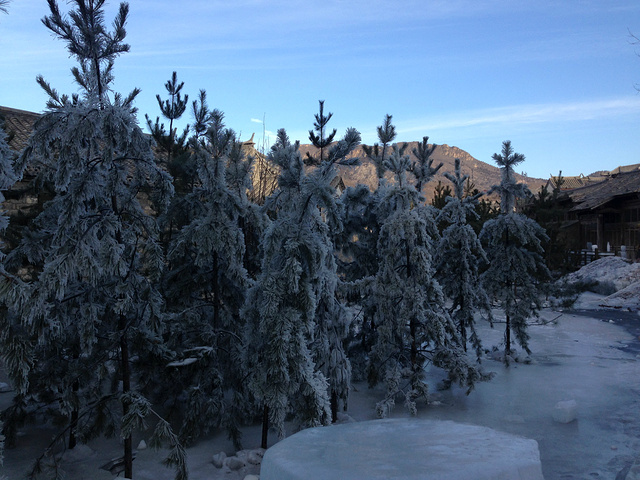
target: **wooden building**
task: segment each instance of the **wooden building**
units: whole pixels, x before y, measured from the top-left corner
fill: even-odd
[[[619,253],[624,245],[628,258],[635,258],[635,252],[640,246],[640,173],[639,164],[620,168],[611,172],[599,182],[562,192],[560,199],[567,211],[565,219],[566,234],[578,240],[581,248],[586,248],[588,244],[595,245],[600,252],[612,252]]]

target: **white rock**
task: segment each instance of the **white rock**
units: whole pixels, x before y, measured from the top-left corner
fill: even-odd
[[[143,450],[147,449],[147,445],[144,439],[141,439],[137,447],[138,450]]]
[[[337,417],[337,423],[352,423],[356,421],[349,415],[343,412],[338,412]]]
[[[248,452],[246,459],[246,460],[249,464],[256,465],[260,465],[265,451],[264,449],[256,449],[258,450],[253,450]]]
[[[239,470],[244,467],[246,466],[245,462],[240,458],[236,456],[231,456],[233,457],[227,457],[224,461],[224,465],[228,467],[230,470],[235,471]]]
[[[221,452],[213,455],[212,461],[215,467],[218,468],[222,468],[227,457],[226,453],[225,452]]]
[[[525,353],[521,353],[516,359],[517,362],[519,363],[526,364],[530,364],[534,363],[532,358],[528,355]]]
[[[556,404],[553,411],[553,417],[554,421],[561,423],[570,423],[576,419],[577,411],[577,404],[575,400],[569,400],[565,401],[561,401]]]

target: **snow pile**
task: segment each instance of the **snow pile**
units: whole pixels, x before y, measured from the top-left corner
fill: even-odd
[[[447,421],[429,420],[418,420],[413,418],[369,421],[303,430],[271,447],[265,454],[260,475],[260,480],[297,480],[304,479],[325,480],[341,478],[447,480],[472,478],[478,480],[506,479],[523,480],[543,480],[537,441],[497,431],[490,428]]]
[[[640,282],[640,263],[634,263],[620,257],[608,256],[597,260],[586,265],[579,270],[566,276],[567,283],[589,282],[597,282],[603,290],[596,293],[609,293],[617,292],[636,282]]]
[[[234,471],[240,471],[245,469],[245,467],[255,466],[259,467],[262,462],[265,450],[261,448],[258,449],[238,451],[234,456],[227,456],[224,451],[213,455],[212,460],[212,464],[219,469],[223,469],[227,472]]]
[[[596,307],[625,308],[631,310],[640,310],[640,263],[633,263],[623,258],[610,256],[599,259],[586,265],[579,270],[566,276],[563,280],[568,284],[585,283],[595,283],[594,292],[609,296],[598,299]]]
[[[638,281],[629,285],[625,288],[603,299],[602,304],[604,306],[616,308],[625,308],[631,310],[640,310],[640,281]]]

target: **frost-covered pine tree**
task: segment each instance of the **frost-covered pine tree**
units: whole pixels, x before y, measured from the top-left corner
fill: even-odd
[[[475,315],[480,312],[490,313],[490,304],[489,299],[479,279],[480,265],[488,261],[477,235],[468,221],[471,218],[477,218],[476,208],[480,194],[465,196],[464,189],[468,176],[461,174],[460,159],[455,158],[455,174],[445,172],[444,176],[454,184],[454,195],[447,198],[446,203],[438,215],[438,222],[447,225],[443,230],[437,253],[437,266],[438,278],[445,294],[452,302],[449,312],[457,328],[463,348],[466,352],[468,341],[472,344],[479,360],[482,350],[481,341],[475,329]]]
[[[319,155],[317,159],[313,158],[308,151],[305,160],[306,163],[312,165],[317,165],[322,164],[325,160],[325,153],[329,148],[335,137],[337,130],[333,129],[331,133],[327,133],[327,125],[333,115],[332,113],[324,114],[324,100],[319,100],[319,113],[315,115],[314,129],[309,131],[309,139],[312,145],[318,149],[319,149]]]
[[[528,345],[527,320],[536,315],[541,305],[540,283],[549,278],[549,272],[544,262],[542,242],[547,238],[545,231],[533,220],[515,211],[516,199],[531,195],[526,185],[516,182],[514,174],[514,166],[524,161],[524,155],[514,152],[510,141],[503,141],[501,154],[494,154],[493,158],[501,169],[502,175],[501,183],[489,190],[499,192],[501,199],[499,216],[484,223],[479,239],[483,242],[489,261],[489,267],[482,275],[482,281],[487,292],[491,292],[491,297],[499,303],[506,320],[504,339],[505,344],[504,361],[508,365],[511,352],[511,331],[515,334],[516,340],[526,352],[531,353]]]
[[[355,313],[350,332],[348,350],[355,378],[366,378],[368,357],[375,339],[376,326],[374,321],[375,301],[369,293],[371,284],[378,269],[377,245],[381,222],[378,217],[378,206],[382,198],[380,186],[385,184],[386,160],[391,149],[391,143],[396,136],[396,130],[392,122],[392,115],[386,114],[381,126],[377,126],[378,142],[371,146],[362,145],[366,157],[376,166],[377,187],[373,192],[364,184],[346,188],[341,197],[342,211],[342,228],[333,232],[335,246],[339,254],[337,258],[338,272],[341,279],[340,288],[342,296]]]
[[[174,123],[182,117],[188,106],[188,95],[182,95],[182,90],[185,82],[178,82],[177,74],[174,70],[171,77],[165,84],[165,89],[169,98],[164,99],[158,94],[156,98],[163,118],[168,121],[168,127],[157,116],[154,123],[148,115],[145,116],[147,127],[155,141],[158,149],[164,154],[162,159],[174,180],[174,186],[177,195],[190,191],[193,185],[195,174],[195,167],[189,154],[187,142],[190,128],[187,124],[180,134]]]
[[[262,270],[255,284],[249,291],[243,314],[247,320],[245,368],[249,375],[250,388],[263,407],[263,433],[262,444],[265,449],[269,422],[282,438],[285,434],[284,420],[291,412],[300,426],[307,427],[329,423],[331,404],[347,397],[349,382],[349,364],[341,344],[348,328],[348,320],[342,307],[336,303],[336,272],[329,226],[337,228],[340,220],[331,181],[335,175],[334,165],[342,161],[360,142],[359,132],[349,128],[344,138],[331,148],[324,160],[311,174],[306,175],[303,160],[298,150],[298,143],[291,144],[284,130],[278,131],[278,138],[270,153],[270,160],[280,167],[279,187],[267,200],[265,206],[276,216],[264,235]]]
[[[35,123],[33,133],[17,164],[22,168],[28,166],[38,172],[38,182],[50,185],[52,197],[27,231],[20,245],[8,256],[5,265],[28,273],[9,301],[9,314],[3,316],[3,355],[17,392],[8,420],[19,421],[19,416],[45,412],[64,428],[34,467],[34,474],[51,462],[57,470],[57,457],[48,455],[61,445],[68,447],[101,434],[112,435],[118,432],[123,440],[124,477],[132,478],[132,431],[144,427],[144,418],[155,413],[141,392],[145,384],[144,372],[148,366],[164,362],[163,321],[163,299],[156,286],[165,263],[153,213],[165,210],[173,191],[170,177],[156,165],[150,141],[138,126],[133,105],[137,90],[125,97],[111,91],[112,69],[115,59],[130,48],[124,43],[128,4],[121,3],[110,32],[104,22],[104,0],[74,0],[68,15],[61,12],[55,0],[48,0],[50,12],[43,20],[44,25],[67,44],[68,51],[80,64],[71,71],[82,93],[69,96],[58,94],[41,76],[37,80],[49,96],[45,113]],[[168,438],[171,448],[167,463],[176,467],[176,478],[187,479],[185,452],[166,421],[158,417],[152,443]]]
[[[438,234],[431,207],[423,205],[423,199],[413,185],[407,181],[407,174],[412,166],[411,160],[395,146],[385,166],[395,175],[395,182],[382,188],[383,196],[379,206],[379,217],[384,219],[378,241],[379,267],[370,293],[375,299],[376,342],[371,353],[370,382],[375,383],[383,378],[387,388],[387,396],[377,404],[378,416],[386,416],[395,403],[396,397],[403,394],[405,404],[412,413],[416,413],[416,399],[423,398],[426,402],[428,392],[424,368],[429,364],[442,368],[448,373],[449,380],[471,388],[480,377],[478,370],[467,361],[458,339],[455,326],[446,308],[444,294],[435,277],[434,249]]]
[[[385,161],[388,157],[388,153],[392,142],[396,138],[397,134],[395,127],[392,123],[392,115],[386,114],[382,125],[377,127],[377,134],[379,141],[372,146],[363,145],[363,149],[366,155],[374,164],[376,168],[376,172],[378,179],[378,183],[383,178],[386,170]]]
[[[245,267],[245,238],[243,227],[255,220],[246,193],[251,184],[251,159],[246,157],[234,131],[225,127],[222,111],[214,110],[208,113],[208,129],[204,135],[191,141],[197,172],[197,186],[181,203],[183,208],[191,212],[191,220],[175,234],[168,256],[170,268],[165,280],[165,290],[172,309],[176,314],[176,321],[172,323],[172,343],[177,355],[168,372],[172,378],[170,391],[175,394],[174,400],[183,412],[184,419],[181,436],[189,441],[215,427],[225,426],[238,447],[240,438],[238,426],[247,405],[241,365],[242,336],[244,328],[240,310],[251,282]],[[184,402],[183,393],[187,393],[186,405],[181,406]]]
[[[432,165],[434,161],[431,157],[437,146],[436,144],[429,145],[428,140],[429,140],[429,136],[424,136],[422,140],[416,148],[412,149],[412,152],[416,158],[418,160],[412,164],[410,170],[414,175],[416,179],[416,189],[419,194],[422,194],[423,186],[431,180],[443,166],[442,162],[436,166]]]
[[[163,117],[169,121],[168,128],[161,122],[159,117],[156,117],[155,124],[148,115],[145,115],[146,122],[149,129],[158,146],[166,153],[166,160],[169,165],[174,157],[185,149],[189,130],[188,124],[179,136],[177,132],[177,127],[174,127],[174,121],[180,119],[187,108],[188,102],[188,95],[182,96],[181,92],[185,82],[178,82],[177,76],[177,72],[173,71],[171,78],[165,84],[165,88],[169,97],[168,99],[163,100],[159,94],[155,96]]]

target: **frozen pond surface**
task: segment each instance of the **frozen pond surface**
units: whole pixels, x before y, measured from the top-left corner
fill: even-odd
[[[600,297],[588,293],[574,311],[558,312],[548,309],[542,311],[543,324],[530,325],[532,364],[513,363],[509,368],[490,358],[483,359],[484,370],[496,372],[494,380],[481,384],[467,397],[460,388],[439,392],[435,388],[438,378],[434,378],[432,405],[419,407],[419,418],[447,420],[483,426],[537,440],[545,480],[601,479],[624,480],[635,461],[640,461],[640,343],[637,336],[640,331],[640,316],[618,310],[607,310],[601,313],[579,311],[597,307]],[[235,451],[223,432],[201,441],[188,451],[191,480],[244,479],[247,474],[258,474],[258,466],[250,465],[236,471],[212,466],[212,455],[223,451],[230,455]],[[69,480],[112,479],[112,475],[98,468],[110,459],[121,455],[118,439],[100,439],[89,444],[89,448],[70,457],[67,471]],[[5,466],[0,468],[0,479],[4,474],[11,480],[21,478],[31,462],[50,440],[53,430],[40,427],[31,427],[24,430],[19,439],[20,449],[5,451]],[[173,472],[160,464],[164,452],[139,451],[134,464],[134,475],[137,480],[173,479]],[[356,384],[350,399],[348,414],[357,421],[375,419],[375,404],[381,397],[381,391],[371,391],[363,384]],[[577,404],[577,420],[564,424],[553,421],[554,407],[559,401],[575,400]],[[484,324],[479,330],[486,348],[501,344],[504,324],[497,323],[493,330]],[[245,429],[244,447],[251,450],[259,445],[259,426]],[[392,413],[392,417],[407,417],[406,410],[399,404]],[[12,393],[0,393],[0,409],[8,404]],[[149,435],[142,431],[134,438],[135,443]],[[270,441],[275,442],[275,434],[270,434]]]
[[[495,361],[484,360],[485,369],[497,372],[493,381],[479,385],[468,397],[458,390],[438,394],[441,405],[423,411],[420,415],[426,418],[448,419],[486,426],[538,440],[544,475],[547,480],[562,479],[617,479],[618,474],[634,463],[640,456],[640,367],[638,361],[638,340],[622,328],[597,319],[564,313],[555,324],[530,326],[533,364],[513,364],[507,369]],[[558,423],[553,420],[554,407],[559,401],[575,400],[577,404],[577,420],[566,424]],[[542,319],[550,320],[558,316],[557,312],[545,311]],[[501,338],[501,325],[496,325],[494,341],[498,344]],[[491,345],[485,332],[485,345]],[[614,319],[618,312],[607,312]]]

